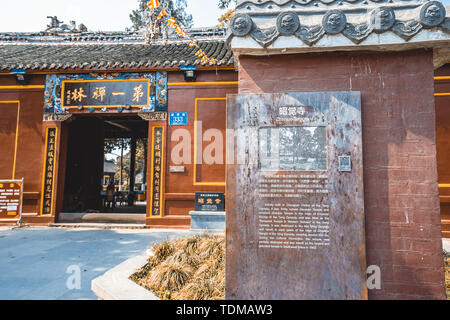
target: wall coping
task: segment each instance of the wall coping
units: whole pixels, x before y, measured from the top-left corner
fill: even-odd
[[[190,211],[189,213],[192,217],[193,215],[198,216],[226,216],[226,212],[224,211],[217,211],[219,212],[213,211]]]
[[[102,275],[92,280],[91,285],[91,289],[97,296],[101,300],[161,300],[152,293],[152,292],[140,286],[128,278],[146,264],[149,257],[153,255],[152,250],[147,250],[140,255],[136,256],[125,261],[113,268],[109,270]]]

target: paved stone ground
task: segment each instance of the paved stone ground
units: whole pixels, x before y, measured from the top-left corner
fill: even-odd
[[[194,233],[186,231],[150,230],[138,230],[120,229],[116,230],[57,228],[26,228],[20,229],[0,228],[0,299],[29,299],[38,300],[59,299],[63,300],[82,299],[98,299],[91,290],[91,280],[99,276],[111,268],[130,258],[139,254],[149,248],[152,243],[179,237],[187,237]],[[68,289],[66,283],[71,274],[67,273],[67,269],[73,265],[79,266],[81,270],[81,289]],[[450,252],[450,239],[444,239],[443,243],[446,251]]]
[[[0,299],[28,299],[37,300],[60,299],[64,300],[81,299],[98,299],[91,290],[91,280],[124,261],[145,251],[152,243],[174,238],[189,236],[193,233],[186,231],[168,231],[117,229],[118,230],[47,228],[25,228],[21,229],[1,228],[0,233]],[[66,284],[71,274],[66,271],[72,265],[78,265],[81,270],[81,289],[69,290]]]

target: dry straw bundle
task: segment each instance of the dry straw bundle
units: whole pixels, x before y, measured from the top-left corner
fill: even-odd
[[[223,236],[213,235],[203,235],[169,241],[165,241],[152,247],[154,255],[148,259],[148,263],[136,273],[130,277],[130,279],[151,290],[158,296],[163,299],[192,300],[201,300],[224,299],[225,283],[225,240]]]

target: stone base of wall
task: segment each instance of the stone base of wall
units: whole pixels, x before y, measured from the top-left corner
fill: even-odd
[[[188,214],[190,214],[191,218],[191,225],[190,227],[192,231],[225,231],[225,224],[226,212],[214,212],[196,211],[192,211]]]

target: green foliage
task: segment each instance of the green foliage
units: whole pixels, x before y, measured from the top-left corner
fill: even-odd
[[[131,141],[131,139],[129,138],[122,138],[120,139],[105,139],[104,144],[104,153],[107,154],[112,152],[115,150],[120,150],[120,149],[123,143],[124,149],[128,148]]]
[[[177,23],[181,26],[186,28],[190,28],[193,24],[193,20],[192,15],[186,12],[187,2],[186,0],[160,0],[161,4],[161,8],[165,8],[168,14],[176,19]],[[132,11],[132,12],[129,16],[131,21],[133,25],[132,27],[135,31],[147,26],[146,16],[149,12],[148,6],[146,0],[139,0],[138,7],[137,9]],[[155,20],[161,9],[159,8],[152,13],[151,17],[151,21]]]
[[[131,150],[131,138],[119,138],[115,139],[105,139],[104,146],[104,150],[105,154],[110,153],[114,151],[120,151],[123,144],[124,151],[122,165],[122,184],[125,189],[126,185],[126,181],[128,181],[128,175],[130,168]],[[148,143],[147,139],[137,139],[136,146],[136,153],[135,174],[139,173],[143,171],[145,166],[145,147]],[[115,180],[117,183],[120,179],[120,164],[121,156],[119,155],[115,160]]]

